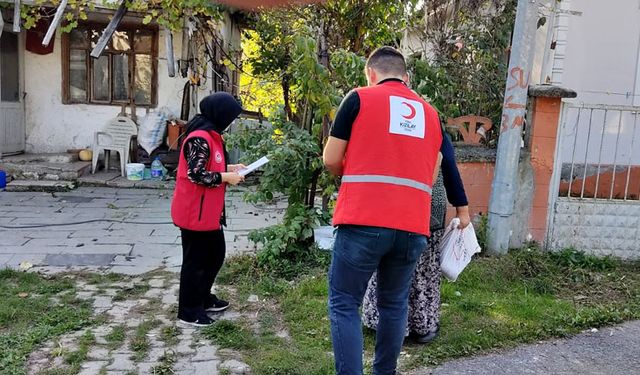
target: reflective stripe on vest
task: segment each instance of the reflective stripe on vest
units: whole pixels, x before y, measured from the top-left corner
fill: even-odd
[[[344,183],[383,183],[397,185],[414,188],[427,193],[430,194],[432,193],[432,187],[428,185],[415,180],[397,177],[381,175],[344,175],[341,181]]]

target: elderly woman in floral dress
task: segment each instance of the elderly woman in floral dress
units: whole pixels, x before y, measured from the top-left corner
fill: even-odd
[[[450,138],[443,136],[441,172],[433,188],[432,199],[431,222],[430,226],[431,234],[428,247],[423,253],[415,269],[409,296],[409,309],[407,333],[416,343],[425,344],[434,340],[439,333],[440,311],[440,242],[444,233],[447,204],[447,199],[456,209],[456,216],[461,220],[460,228],[466,227],[470,221],[467,199],[462,181],[456,164],[454,151]],[[378,323],[377,298],[377,275],[373,274],[364,297],[362,320],[364,325],[375,331]]]

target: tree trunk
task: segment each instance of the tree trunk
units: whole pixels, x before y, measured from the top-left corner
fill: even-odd
[[[283,92],[284,108],[287,115],[288,120],[298,124],[299,118],[294,114],[291,107],[290,98],[290,78],[288,74],[284,74],[281,81],[281,85]]]

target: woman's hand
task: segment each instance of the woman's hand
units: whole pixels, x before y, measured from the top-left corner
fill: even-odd
[[[228,164],[227,171],[230,172],[238,172],[241,170],[246,168],[247,167],[243,164],[230,164],[229,166]]]
[[[237,172],[224,172],[226,173],[221,173],[222,181],[224,183],[226,183],[232,185],[237,185],[245,180],[244,176],[239,175]]]
[[[471,222],[469,213],[469,209],[468,206],[463,206],[459,207],[456,207],[456,216],[460,221],[460,223],[458,227],[459,229],[463,229],[467,227],[470,223]]]

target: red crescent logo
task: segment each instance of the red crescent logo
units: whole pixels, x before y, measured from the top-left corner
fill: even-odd
[[[416,109],[410,104],[406,102],[402,102],[402,104],[406,105],[410,110],[412,112],[408,115],[402,115],[404,118],[409,120],[413,119],[416,115]]]

